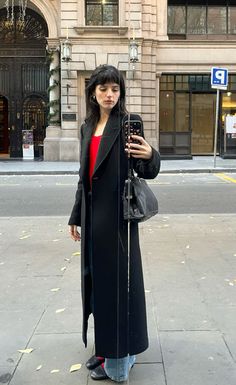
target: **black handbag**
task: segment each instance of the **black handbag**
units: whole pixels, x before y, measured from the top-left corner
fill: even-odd
[[[157,199],[152,191],[148,185],[145,179],[140,178],[132,174],[125,182],[124,190],[123,195],[123,211],[124,219],[127,220],[138,223],[138,222],[142,222],[147,220],[158,213],[158,203]],[[128,201],[130,197],[130,202]]]

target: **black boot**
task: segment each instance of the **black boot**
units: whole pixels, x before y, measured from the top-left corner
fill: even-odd
[[[93,380],[102,380],[109,379],[109,378],[106,373],[103,367],[101,365],[97,367],[97,368],[92,371],[91,371],[90,375]]]
[[[87,361],[85,365],[86,365],[87,369],[92,370],[94,369],[103,363],[105,360],[104,358],[100,357],[99,358],[94,355],[95,356],[93,356]]]

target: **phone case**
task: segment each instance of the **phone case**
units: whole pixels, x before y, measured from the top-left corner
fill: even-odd
[[[125,141],[126,143],[130,142],[139,144],[140,142],[137,140],[132,140],[132,138],[128,139],[128,136],[131,135],[137,135],[142,136],[143,129],[142,128],[142,122],[138,120],[131,120],[129,121],[125,121],[124,124],[124,129]]]

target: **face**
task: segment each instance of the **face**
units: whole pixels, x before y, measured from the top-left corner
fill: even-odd
[[[120,96],[120,86],[116,83],[106,83],[104,84],[99,84],[96,86],[94,94],[98,103],[100,107],[100,110],[103,110],[109,113],[112,109],[117,103]]]

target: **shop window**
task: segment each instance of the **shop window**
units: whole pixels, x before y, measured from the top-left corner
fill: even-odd
[[[170,131],[174,131],[174,94],[173,92],[165,91],[161,91],[160,98],[160,131],[168,132]]]
[[[118,25],[118,0],[86,0],[85,4],[86,6],[86,25],[92,25],[97,26],[101,25],[108,26]]]
[[[189,111],[189,94],[187,93],[176,93],[176,132],[188,132],[189,130],[189,116],[190,118]]]
[[[176,90],[188,90],[189,88],[188,76],[182,75],[177,75],[176,78]]]

